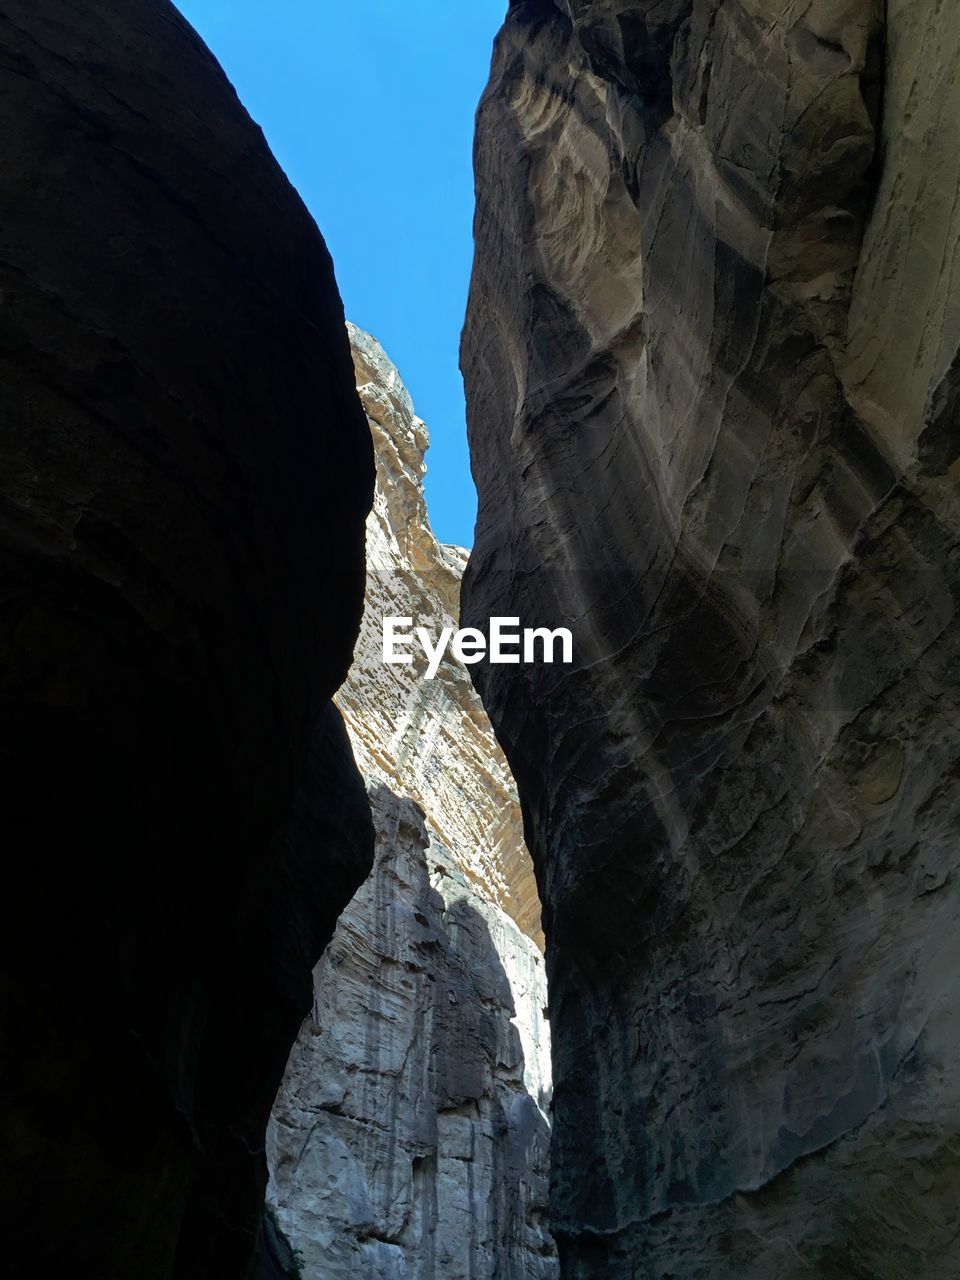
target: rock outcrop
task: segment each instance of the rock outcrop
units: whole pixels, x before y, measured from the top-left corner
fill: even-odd
[[[960,1034],[958,829],[960,822],[957,593],[960,322],[957,281],[960,234],[960,13],[934,0],[809,0],[526,0],[511,4],[478,118],[476,261],[463,353],[480,519],[464,586],[464,624],[507,613],[575,630],[575,667],[473,668],[517,781],[544,906],[555,1072],[552,1218],[566,1278],[949,1277],[959,1268],[960,1094],[952,1067]]]
[[[555,1254],[544,1222],[548,1182],[548,1125],[539,1105],[548,1102],[549,1064],[544,1015],[543,959],[505,913],[471,890],[456,864],[427,831],[420,808],[381,785],[371,792],[378,841],[375,871],[348,907],[315,973],[314,1013],[304,1023],[275,1106],[269,1136],[270,1198],[283,1231],[299,1256],[305,1280],[335,1280],[360,1275],[386,1280],[519,1280],[557,1276]]]
[[[332,267],[320,235],[205,46],[166,0],[6,0],[0,7],[0,350],[3,415],[0,449],[0,770],[6,906],[0,963],[0,1186],[11,1260],[16,1240],[38,1275],[60,1269],[115,1280],[245,1276],[254,1251],[267,1176],[262,1144],[270,1107],[310,996],[310,973],[339,913],[371,865],[373,835],[366,796],[331,697],[346,673],[362,610],[364,521],[372,500],[373,464]]]
[[[371,337],[351,327],[358,382],[376,444],[379,485],[368,524],[369,596],[357,662],[338,699],[371,793],[377,838],[375,871],[348,907],[314,975],[314,1012],[303,1025],[276,1103],[268,1141],[271,1205],[309,1280],[332,1280],[360,1275],[389,1280],[530,1280],[557,1276],[555,1250],[545,1224],[550,1081],[549,1038],[542,953],[507,912],[531,926],[538,903],[511,777],[466,671],[448,662],[434,681],[423,680],[423,664],[384,666],[381,654],[381,618],[408,615],[435,632],[456,611],[463,552],[438,545],[427,522],[422,486],[427,436],[393,367]]]
[[[488,898],[497,903],[542,947],[540,904],[528,852],[524,844],[519,802],[513,778],[465,667],[447,657],[433,680],[424,679],[427,660],[419,645],[413,645],[411,665],[384,665],[382,650],[384,617],[408,617],[436,637],[443,625],[456,626],[466,550],[437,542],[428,521],[423,485],[428,434],[397,371],[374,338],[348,324],[359,392],[373,437],[378,467],[373,510],[367,524],[367,598],[354,667],[338,698],[352,737],[358,765],[367,777],[376,777],[422,807],[431,833],[452,852],[465,876]]]

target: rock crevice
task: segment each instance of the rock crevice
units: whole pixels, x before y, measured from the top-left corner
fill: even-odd
[[[464,551],[437,543],[427,519],[422,485],[428,437],[393,366],[372,337],[350,326],[357,380],[376,446],[378,484],[367,528],[368,576],[366,609],[353,673],[337,697],[371,794],[377,838],[374,872],[348,907],[314,976],[314,1010],[302,1028],[274,1108],[269,1140],[270,1200],[310,1279],[375,1275],[382,1280],[549,1280],[557,1275],[555,1247],[545,1223],[551,1079],[543,956],[538,948],[539,906],[512,778],[466,671],[449,659],[428,682],[422,653],[409,665],[385,666],[381,653],[383,617],[409,617],[435,634],[456,617]]]

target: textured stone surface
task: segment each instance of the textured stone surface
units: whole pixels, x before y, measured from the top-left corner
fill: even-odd
[[[524,838],[516,786],[467,671],[448,654],[434,680],[425,680],[426,657],[415,643],[412,665],[384,665],[382,654],[383,617],[409,617],[436,638],[442,627],[458,625],[460,581],[467,557],[465,549],[438,543],[427,518],[423,486],[429,437],[394,366],[374,338],[349,324],[358,387],[373,437],[377,462],[377,482],[373,508],[367,523],[367,598],[354,667],[337,700],[349,726],[359,767],[368,776],[375,776],[422,806],[431,832],[451,851],[465,875],[490,899],[499,903],[542,948],[539,898]]]
[[[207,50],[166,0],[6,1],[0,7],[0,767],[5,913],[0,961],[0,1201],[33,1270],[124,1278],[244,1276],[253,1251],[266,1175],[262,1141],[272,1099],[310,997],[310,972],[338,914],[371,864],[372,838],[367,800],[331,697],[346,672],[362,606],[363,527],[374,483],[369,436],[355,393],[341,306],[324,242]]]
[[[435,632],[457,609],[462,552],[438,545],[427,522],[422,485],[427,435],[394,368],[373,338],[350,326],[358,383],[376,444],[378,484],[368,529],[367,607],[357,661],[338,699],[372,792],[377,846],[375,872],[350,904],[315,974],[314,1013],[304,1023],[276,1103],[268,1146],[272,1179],[269,1194],[284,1232],[302,1256],[307,1280],[368,1276],[391,1280],[530,1280],[556,1276],[556,1253],[545,1226],[550,1068],[544,965],[541,951],[506,912],[531,927],[539,907],[513,783],[465,670],[446,663],[436,682],[423,681],[423,667],[385,667],[379,650],[383,615],[413,616]]]
[[[779,0],[528,0],[511,5],[479,116],[477,257],[463,353],[480,509],[477,541],[464,584],[464,624],[518,612],[575,629],[577,668],[473,669],[516,777],[544,904],[555,1070],[553,1218],[566,1277],[952,1277],[960,1264],[960,1094],[953,1069],[958,1043],[958,833],[957,424],[960,14],[936,0],[784,4]]]
[[[315,974],[314,1010],[295,1045],[271,1121],[268,1150],[271,1172],[269,1195],[286,1236],[301,1256],[306,1280],[336,1280],[357,1275],[385,1280],[523,1280],[556,1276],[556,1257],[544,1224],[548,1182],[548,1123],[537,1102],[548,1105],[550,1052],[544,1020],[543,957],[507,915],[473,891],[445,850],[428,834],[419,808],[380,785],[371,793],[378,838],[375,872],[347,908]]]

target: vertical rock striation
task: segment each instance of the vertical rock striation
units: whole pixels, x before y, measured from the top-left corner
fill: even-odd
[[[360,1275],[389,1280],[531,1280],[556,1276],[556,1256],[545,1223],[550,1063],[543,957],[517,921],[536,931],[538,904],[511,777],[465,671],[447,662],[434,682],[423,680],[423,665],[385,666],[381,654],[381,618],[406,615],[435,632],[457,610],[461,552],[438,545],[427,522],[422,486],[427,436],[393,367],[371,337],[350,327],[358,382],[376,444],[379,483],[368,527],[369,578],[366,612],[356,666],[338,698],[372,796],[377,842],[375,871],[345,912],[314,977],[314,1012],[303,1025],[275,1105],[268,1143],[271,1202],[309,1280],[333,1280]]]
[[[543,958],[510,918],[471,889],[453,860],[428,832],[418,806],[381,785],[371,791],[378,840],[375,872],[348,906],[314,976],[314,1007],[294,1048],[269,1130],[270,1198],[284,1232],[301,1259],[305,1280],[335,1280],[358,1275],[387,1280],[520,1280],[556,1276],[556,1259],[545,1225],[549,1131],[543,1112],[549,1088],[548,1046],[543,1032]]]
[[[271,1102],[310,996],[310,973],[339,913],[371,865],[370,811],[332,695],[345,675],[362,613],[364,525],[374,482],[369,435],[355,392],[341,305],[325,244],[207,49],[166,0],[93,0],[85,4],[7,0],[0,7],[0,396],[0,767],[6,911],[0,960],[0,1199],[34,1271],[62,1268],[107,1279],[244,1276],[253,1254],[267,1176],[262,1142]]]
[[[576,667],[473,668],[518,785],[544,905],[555,1069],[552,1218],[566,1277],[949,1277],[959,1266],[960,1094],[951,1067],[960,1037],[957,863],[960,819],[957,596],[960,321],[956,284],[960,238],[960,16],[937,0],[786,4],[776,0],[522,0],[511,4],[478,118],[476,260],[463,352],[479,510],[477,540],[464,583],[464,623],[503,613],[575,629]]]
[[[383,618],[408,617],[437,637],[442,626],[457,626],[461,577],[468,557],[465,549],[438,543],[429,525],[423,487],[428,434],[397,371],[374,338],[348,324],[359,392],[373,437],[378,468],[373,510],[367,523],[367,598],[354,667],[337,699],[349,726],[359,767],[415,801],[424,810],[429,831],[454,853],[463,873],[487,897],[500,905],[541,948],[540,905],[528,852],[523,843],[519,803],[512,775],[465,668],[447,657],[433,681],[425,679],[427,660],[418,644],[412,645],[412,664],[385,665],[382,652]]]

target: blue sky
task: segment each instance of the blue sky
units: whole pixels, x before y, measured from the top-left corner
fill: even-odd
[[[176,0],[180,9],[212,48],[320,226],[333,255],[348,318],[377,336],[397,365],[432,436],[426,494],[433,528],[441,540],[471,546],[476,502],[469,471],[458,350],[471,264],[473,191],[471,156],[474,112],[488,74],[492,42],[508,4],[503,0],[268,0]]]

